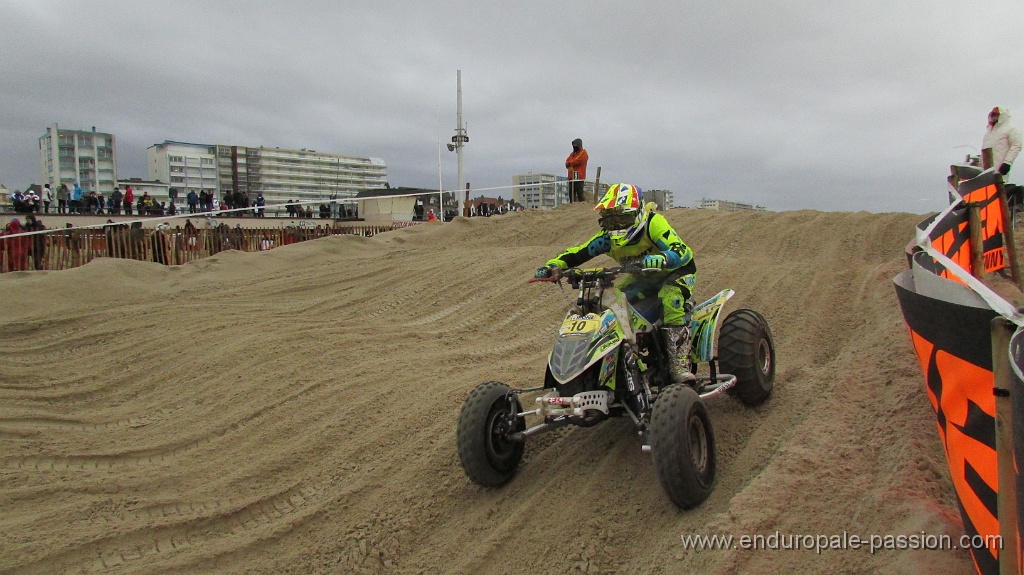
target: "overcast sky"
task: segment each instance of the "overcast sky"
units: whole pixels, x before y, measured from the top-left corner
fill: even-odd
[[[39,181],[38,139],[49,125],[115,134],[119,177],[146,177],[146,148],[165,141],[280,147],[383,158],[391,185],[438,188],[438,141],[449,142],[456,124],[456,73],[462,70],[463,116],[471,140],[464,150],[464,175],[474,190],[510,185],[513,175],[532,171],[562,175],[571,140],[581,137],[590,155],[589,178],[600,165],[602,180],[672,190],[677,205],[690,205],[704,197],[759,204],[773,210],[903,211],[923,214],[944,208],[949,165],[979,150],[988,110],[997,105],[1024,112],[1024,4],[1020,0],[903,2],[739,1],[694,2],[667,0],[657,2],[528,0],[514,2],[448,1],[104,1],[0,0],[0,183],[13,190]],[[439,164],[445,189],[456,188],[456,155],[443,149]],[[1009,179],[1024,182],[1024,161]],[[510,189],[484,192],[510,198]]]

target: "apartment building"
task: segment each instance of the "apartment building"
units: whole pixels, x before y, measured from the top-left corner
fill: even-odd
[[[216,164],[215,146],[211,145],[169,141],[151,146],[147,149],[147,161],[148,179],[154,182],[166,183],[168,196],[180,199],[176,203],[184,203],[184,199],[192,189],[198,194],[204,189],[220,198]]]
[[[560,205],[569,203],[568,177],[549,174],[531,172],[513,176],[513,201],[528,209],[530,208],[549,209]],[[595,182],[587,179],[584,183],[584,191],[587,202],[596,203],[594,196]],[[603,195],[608,189],[608,184],[601,184],[599,188],[599,194]]]
[[[85,193],[96,192],[106,195],[113,191],[116,184],[116,142],[113,134],[98,132],[94,126],[91,131],[59,129],[55,123],[48,127],[45,134],[39,138],[39,173],[42,184],[50,183],[51,188],[56,189],[61,182],[66,183],[70,189],[74,181],[78,180]]]
[[[663,211],[673,208],[673,194],[671,191],[658,189],[653,189],[649,190],[642,190],[643,198],[645,202],[655,202],[658,207],[658,210]]]
[[[148,148],[148,176],[150,180],[169,183],[169,196],[176,197],[180,205],[191,190],[200,193],[204,188],[219,200],[227,193],[236,190],[247,194],[252,202],[261,193],[269,206],[292,201],[322,201],[355,197],[359,191],[382,188],[387,185],[386,163],[381,159],[333,154],[305,150],[166,141]]]
[[[513,193],[513,200],[528,209],[532,208],[549,209],[569,202],[567,177],[549,174],[531,173],[516,175],[512,177]]]
[[[748,210],[765,211],[765,207],[750,204],[714,199],[703,198],[696,203],[696,208],[701,209],[708,209],[728,212],[732,212]]]
[[[217,145],[215,150],[218,182],[222,191],[236,190],[246,193],[252,198],[261,193],[268,204],[352,198],[362,191],[387,187],[387,169],[384,160],[376,158],[331,154],[304,149],[298,150],[264,147]]]

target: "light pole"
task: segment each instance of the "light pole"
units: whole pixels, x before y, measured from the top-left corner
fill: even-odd
[[[463,216],[464,206],[464,194],[465,182],[463,172],[463,158],[462,149],[469,140],[466,129],[463,125],[462,116],[462,103],[461,70],[457,70],[457,120],[456,135],[452,137],[452,143],[447,146],[449,151],[455,151],[457,154],[457,187],[455,191],[457,211],[456,216]],[[441,218],[443,222],[443,204],[441,207],[442,213]]]

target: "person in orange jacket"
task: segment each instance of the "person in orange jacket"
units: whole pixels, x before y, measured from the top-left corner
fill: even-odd
[[[586,168],[589,157],[587,152],[582,146],[582,140],[578,138],[572,141],[572,152],[567,158],[565,164],[568,171],[568,179],[570,180],[569,195],[570,203],[584,201],[584,181],[586,178]]]

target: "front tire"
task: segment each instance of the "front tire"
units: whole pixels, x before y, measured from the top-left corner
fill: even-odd
[[[661,392],[653,408],[649,435],[654,465],[660,482],[672,502],[682,509],[690,509],[702,503],[711,493],[716,471],[715,439],[709,416],[697,393],[687,385],[672,385]]]
[[[738,309],[725,318],[719,339],[718,356],[720,371],[737,376],[737,384],[727,391],[748,406],[755,406],[764,402],[772,392],[775,374],[775,349],[771,333],[766,320],[756,311],[749,309]]]
[[[460,462],[465,472],[473,482],[486,487],[497,487],[505,484],[513,477],[522,458],[525,444],[510,440],[510,434],[526,429],[524,419],[511,414],[522,412],[521,404],[506,384],[494,380],[480,385],[471,392],[464,403],[459,416],[457,431],[457,445]]]

